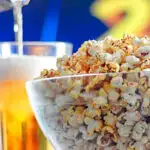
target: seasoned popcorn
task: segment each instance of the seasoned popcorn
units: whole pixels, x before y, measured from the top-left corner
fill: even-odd
[[[120,77],[118,76],[116,77],[114,77],[111,81],[111,86],[115,88],[120,87],[122,87],[123,83],[123,80],[121,76]]]
[[[117,102],[120,96],[120,95],[116,90],[112,89],[113,90],[110,90],[108,94],[108,98],[110,103],[114,103]]]
[[[83,43],[76,53],[69,57],[58,58],[57,63],[57,70],[49,70],[45,69],[41,74],[41,78],[47,78],[51,77],[52,82],[54,77],[67,76],[69,77],[63,77],[51,83],[49,83],[51,88],[48,96],[59,109],[57,113],[61,116],[60,122],[62,123],[59,136],[63,136],[62,142],[65,148],[61,150],[150,150],[150,38],[146,36],[141,38],[131,35],[125,35],[122,39],[116,40],[109,36],[101,41],[90,40]],[[59,124],[56,121],[56,126]]]
[[[109,126],[115,127],[117,119],[116,116],[112,115],[114,114],[108,113],[104,118],[105,124]]]
[[[98,117],[100,117],[101,113],[101,110],[97,108],[88,107],[85,112],[85,116],[93,118]]]
[[[149,38],[145,36],[146,37],[141,38],[134,36],[125,35],[122,39],[118,40],[114,39],[111,37],[106,37],[104,40],[100,41],[94,41],[96,40],[88,41],[84,42],[77,52],[70,57],[65,56],[61,58],[58,58],[57,63],[58,70],[57,71],[53,70],[44,70],[41,74],[41,78],[51,77],[64,75],[75,74],[97,73],[116,72],[122,72],[140,70],[147,69],[145,68],[150,68],[150,40]],[[138,67],[140,66],[141,68]]]

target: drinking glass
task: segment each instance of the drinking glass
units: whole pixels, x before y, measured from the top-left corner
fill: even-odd
[[[40,75],[40,71],[44,69],[56,68],[56,58],[65,55],[70,56],[72,53],[72,43],[56,42],[45,43],[39,42],[23,42],[23,56],[18,55],[18,47],[17,43],[5,43],[0,43],[0,150],[50,150],[53,148],[48,143],[42,133],[35,119],[31,108],[30,107],[27,96],[24,82]]]

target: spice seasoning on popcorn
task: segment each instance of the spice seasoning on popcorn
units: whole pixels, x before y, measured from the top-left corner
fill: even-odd
[[[59,130],[64,132],[58,135],[62,142],[62,147],[65,147],[64,150],[150,150],[150,39],[146,36],[141,38],[131,35],[125,35],[122,39],[118,40],[108,37],[101,41],[97,41],[93,40],[84,42],[77,52],[70,57],[65,56],[57,60],[57,66],[58,70],[44,70],[41,74],[40,78],[52,78],[50,85],[55,84],[51,90],[57,95],[53,100],[53,102],[59,109],[58,113],[61,117],[62,126],[56,122],[56,126],[60,126]],[[54,77],[59,77],[62,76],[69,76],[68,78],[60,78],[58,83],[53,78]],[[52,117],[50,122],[53,122]],[[78,75],[76,76],[70,76],[71,75]]]

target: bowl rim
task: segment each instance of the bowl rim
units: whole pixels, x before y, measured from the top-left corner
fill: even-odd
[[[77,74],[69,75],[59,76],[46,78],[34,79],[27,81],[26,80],[26,84],[32,83],[36,83],[44,81],[49,81],[54,80],[65,79],[69,78],[84,77],[82,76],[86,77],[93,76],[108,75],[113,75],[111,76],[116,75],[131,74],[136,74],[134,73],[139,74],[146,72],[149,72],[150,74],[150,68],[147,68],[147,69],[140,71],[123,72],[115,72],[101,73],[96,73],[82,74]]]

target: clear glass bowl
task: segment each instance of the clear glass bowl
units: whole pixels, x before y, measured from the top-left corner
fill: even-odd
[[[48,140],[51,141],[56,150],[150,150],[150,72],[148,68],[148,71],[123,73],[116,73],[75,75],[43,79],[28,81],[26,87],[30,101],[32,107],[38,122]]]

